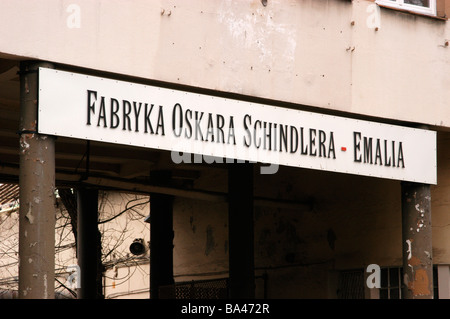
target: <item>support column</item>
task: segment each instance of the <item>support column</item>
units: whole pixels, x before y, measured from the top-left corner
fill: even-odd
[[[20,162],[19,185],[20,189],[19,198],[20,202],[19,219],[19,299],[54,299],[55,263],[55,156],[54,137],[42,135],[36,133],[37,122],[38,75],[37,71],[39,66],[52,67],[49,63],[33,62],[22,62],[20,69]]]
[[[78,213],[77,220],[77,255],[79,270],[79,277],[80,287],[78,287],[77,296],[78,299],[100,299],[103,297],[102,290],[101,252],[101,237],[98,228],[98,190],[89,188],[79,188],[77,191],[77,209]]]
[[[402,182],[402,229],[403,251],[403,270],[404,276],[403,299],[433,299],[433,275],[432,252],[431,206],[431,200],[430,185],[408,182]]]
[[[173,241],[174,237],[173,224],[173,198],[169,195],[152,193],[150,196],[150,282],[150,299],[170,299],[175,298],[173,270]]]
[[[229,292],[230,298],[235,299],[243,298],[248,299],[253,299],[255,295],[254,256],[254,239],[253,198],[253,164],[249,163],[234,163],[229,166],[228,172],[229,230]]]
[[[173,224],[173,196],[164,194],[152,193],[150,195],[150,291],[150,299],[175,299],[175,294],[173,272],[173,241],[174,237]],[[168,171],[155,171],[151,172],[152,184],[164,186],[170,186],[171,180],[171,173]]]

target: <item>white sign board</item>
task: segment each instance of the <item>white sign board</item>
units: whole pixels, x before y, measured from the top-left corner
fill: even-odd
[[[49,69],[39,68],[38,132],[45,134],[131,145],[142,147],[225,158],[244,160],[376,177],[433,184],[437,184],[436,167],[436,132],[427,130],[404,127],[309,112],[146,85]]]

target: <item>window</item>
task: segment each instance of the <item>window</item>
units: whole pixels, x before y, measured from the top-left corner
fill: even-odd
[[[402,267],[382,267],[380,275],[380,288],[367,289],[366,282],[365,273],[364,269],[350,270],[340,272],[337,290],[337,297],[340,299],[362,299],[366,298],[371,299],[402,299],[403,279],[403,274]],[[433,268],[433,295],[434,299],[439,299],[438,274],[437,268],[436,264]],[[448,267],[444,269],[448,272]],[[450,278],[449,274],[446,278]]]
[[[403,274],[402,267],[387,267],[381,269],[381,286],[379,290],[379,299],[402,299],[402,280]],[[435,265],[433,268],[433,295],[434,299],[439,299],[438,284],[438,275],[437,268]]]
[[[376,0],[376,3],[384,6],[401,9],[434,16],[436,15],[436,0]]]
[[[401,268],[395,267],[388,267],[386,268],[382,268],[380,277],[381,281],[381,285],[379,293],[379,299],[401,299],[401,292],[402,288],[401,285],[402,273]]]
[[[365,282],[364,276],[364,272],[363,268],[358,270],[342,271],[339,276],[337,295],[339,299],[365,299],[364,290],[364,286]]]

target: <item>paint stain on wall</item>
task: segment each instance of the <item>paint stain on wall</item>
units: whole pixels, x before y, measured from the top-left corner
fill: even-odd
[[[206,242],[205,255],[207,256],[215,249],[216,245],[214,237],[213,229],[211,225],[208,225],[206,229]]]
[[[329,228],[327,232],[327,240],[330,248],[333,250],[335,249],[335,242],[337,238],[335,233],[334,233],[333,229]]]
[[[265,228],[261,231],[258,242],[258,246],[259,246],[261,250],[260,253],[262,256],[266,255],[267,257],[271,257],[275,255],[277,250],[277,248],[276,241],[272,238],[270,229]]]
[[[259,62],[271,65],[281,58],[286,64],[294,62],[297,43],[296,36],[297,38],[296,29],[290,25],[274,19],[275,13],[271,8],[261,6],[256,8],[256,10],[242,10],[242,4],[238,1],[224,1],[218,16],[218,22],[224,26],[227,33],[231,36],[233,40],[241,44],[247,49],[252,49],[256,51],[259,57]]]
[[[192,215],[190,218],[190,226],[193,233],[197,232],[196,231],[196,227],[194,223],[194,218]]]
[[[302,241],[298,235],[297,232],[296,225],[290,221],[285,219],[282,216],[278,221],[276,225],[276,233],[284,237],[287,244],[291,249],[291,250],[296,251],[297,245],[301,243],[302,243]]]

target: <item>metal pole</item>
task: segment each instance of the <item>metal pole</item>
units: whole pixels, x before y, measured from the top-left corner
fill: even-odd
[[[173,199],[171,195],[157,194],[150,194],[150,233],[151,237],[150,246],[150,299],[171,299],[175,297],[174,293],[173,262],[173,240],[174,236],[173,227],[173,212],[172,203]]]
[[[433,299],[433,275],[432,252],[431,206],[430,185],[408,182],[402,182],[402,224],[403,258],[403,299]]]
[[[159,193],[151,193],[150,196],[150,285],[150,299],[175,299],[175,291],[173,273],[173,241],[174,237],[173,224],[173,196]],[[171,181],[171,173],[167,171],[155,171],[150,173],[152,182],[158,185],[170,185]]]
[[[98,266],[101,265],[100,235],[98,228],[98,190],[80,187],[77,191],[77,206],[78,216],[77,221],[78,225],[77,250],[77,256],[80,273],[80,286],[77,291],[77,299],[102,299],[101,278],[101,268]]]
[[[160,194],[151,194],[150,197],[150,273],[150,299],[171,299],[175,297],[173,271],[173,240],[174,236],[173,229],[172,206],[172,196]]]
[[[19,129],[20,139],[20,165],[19,182],[20,190],[19,197],[20,201],[19,220],[19,299],[54,299],[55,263],[55,150],[53,137],[37,134],[38,67],[42,66],[52,68],[51,64],[39,62],[22,62],[20,69],[20,125]]]
[[[230,164],[228,172],[229,212],[229,268],[230,298],[240,298],[253,299],[255,295],[254,260],[254,239],[253,200],[253,165],[250,163],[237,163]]]

